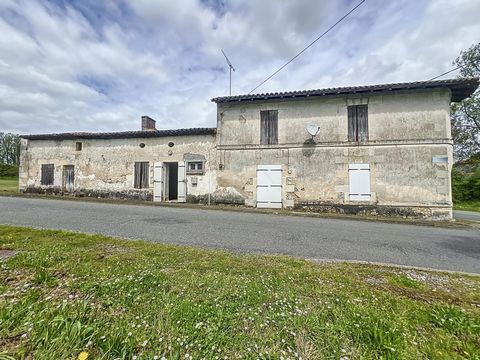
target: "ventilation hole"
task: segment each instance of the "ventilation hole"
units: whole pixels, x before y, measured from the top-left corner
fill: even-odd
[[[173,142],[169,142],[168,145],[169,147],[173,147],[174,145],[174,143]]]
[[[140,148],[144,148],[145,147],[145,143],[141,143],[139,144]]]

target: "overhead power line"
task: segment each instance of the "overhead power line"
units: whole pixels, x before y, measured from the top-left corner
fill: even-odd
[[[462,65],[460,66],[459,66],[455,68],[441,74],[428,80],[429,81],[431,81],[443,76],[452,72],[460,69],[466,65]]]
[[[363,0],[348,12],[329,28],[309,44],[292,58],[273,73],[254,88],[247,94],[250,94],[264,84],[283,69],[302,54],[319,40],[323,37],[341,22],[346,18],[366,1],[367,0]]]

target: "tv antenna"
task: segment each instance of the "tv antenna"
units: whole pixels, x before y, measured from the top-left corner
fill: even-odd
[[[312,140],[319,132],[320,128],[318,125],[314,124],[308,124],[306,130],[307,128],[307,132],[312,136]]]
[[[231,97],[231,92],[232,76],[232,70],[235,71],[235,69],[231,63],[227,56],[223,50],[222,48],[221,51],[225,58],[227,62],[229,67],[230,77],[230,95]]]

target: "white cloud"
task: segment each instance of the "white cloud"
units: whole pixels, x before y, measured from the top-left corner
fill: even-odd
[[[313,2],[308,0],[214,1],[185,0],[181,1],[158,1],[148,0],[102,1],[86,0],[79,2],[20,0],[3,0],[0,5],[0,131],[28,133],[70,131],[106,131],[138,129],[141,115],[149,115],[157,119],[161,128],[216,126],[215,107],[209,98],[228,94],[228,74],[220,48],[225,49],[237,69],[233,78],[234,93],[246,93],[326,29],[354,5],[351,1],[326,0]],[[450,69],[452,60],[462,51],[478,40],[480,4],[477,0],[458,0],[453,4],[446,0],[387,2],[380,0],[368,0],[359,9],[280,73],[257,91],[262,92],[428,79]]]

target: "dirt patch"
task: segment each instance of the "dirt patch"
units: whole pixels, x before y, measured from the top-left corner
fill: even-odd
[[[16,255],[19,252],[12,250],[4,250],[0,249],[0,261],[5,260]]]
[[[133,252],[135,250],[126,247],[118,246],[120,245],[108,244],[104,244],[106,245],[101,245],[102,255],[101,253],[100,258],[102,258],[110,256],[117,254],[124,254]]]
[[[13,354],[17,351],[20,346],[23,339],[24,339],[25,335],[21,334],[19,334],[14,336],[0,337],[0,349],[2,349],[8,353]],[[29,359],[31,358],[29,357],[25,357]]]

